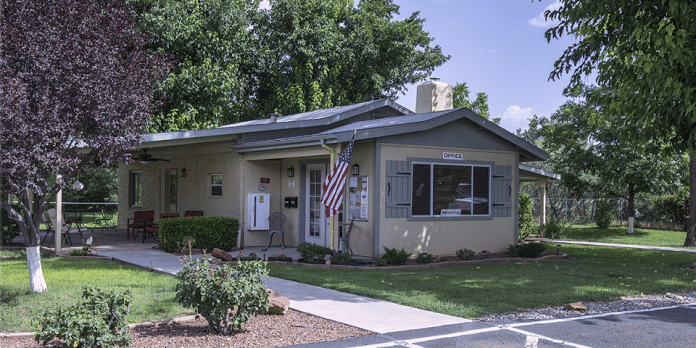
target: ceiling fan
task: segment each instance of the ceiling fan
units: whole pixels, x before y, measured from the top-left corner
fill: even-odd
[[[147,164],[151,162],[162,161],[170,162],[168,161],[170,160],[159,158],[155,158],[151,155],[147,153],[148,148],[144,148],[142,154],[138,157],[134,157],[131,159],[138,161],[142,164]]]

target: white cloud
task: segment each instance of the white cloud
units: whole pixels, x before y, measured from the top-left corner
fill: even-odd
[[[259,7],[261,9],[270,9],[270,5],[269,0],[262,0]]]
[[[558,23],[556,20],[552,21],[546,21],[543,13],[547,10],[553,11],[558,9],[562,6],[560,0],[557,1],[550,5],[546,7],[545,11],[542,11],[538,16],[529,20],[528,23],[534,27],[543,28],[549,27],[554,25]]]
[[[495,49],[489,48],[491,49],[479,49],[479,53],[484,53],[491,54],[497,52]]]
[[[533,116],[531,108],[522,108],[516,105],[512,105],[505,110],[502,116],[499,115],[494,117],[501,117],[501,122],[500,126],[504,128],[510,132],[514,134],[518,128],[524,130],[528,127],[529,122],[529,118]]]

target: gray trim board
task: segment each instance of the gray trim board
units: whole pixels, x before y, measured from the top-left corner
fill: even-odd
[[[529,178],[549,179],[554,180],[561,180],[561,175],[553,172],[519,163],[520,175]]]
[[[519,176],[520,174],[519,151],[516,151],[515,158],[515,166],[513,169],[515,173],[516,180],[513,180],[513,185],[515,185],[515,194],[513,198],[513,207],[514,227],[514,231],[515,236],[514,243],[516,246],[519,242],[519,201],[520,183]]]
[[[380,224],[381,216],[380,211],[381,203],[380,205],[381,195],[381,179],[382,175],[381,166],[381,139],[375,139],[374,152],[374,177],[372,187],[373,202],[373,214],[372,212],[373,220],[373,249],[372,253],[374,258],[379,258],[380,254]]]

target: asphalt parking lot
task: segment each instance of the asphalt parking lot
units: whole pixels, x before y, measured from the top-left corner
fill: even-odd
[[[553,320],[517,322],[474,322],[423,329],[402,331],[345,340],[294,346],[311,348],[330,347],[363,347],[376,348],[399,347],[417,348],[454,347],[523,347],[527,348],[566,347],[633,347],[696,347],[696,304],[688,304],[647,310],[612,313]]]

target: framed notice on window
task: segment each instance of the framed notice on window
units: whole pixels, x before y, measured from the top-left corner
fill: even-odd
[[[349,189],[348,200],[349,205],[348,210],[349,213],[348,220],[354,219],[357,221],[368,221],[369,202],[368,197],[369,197],[368,192],[369,183],[368,176],[358,176],[355,180],[351,180],[351,184]]]

